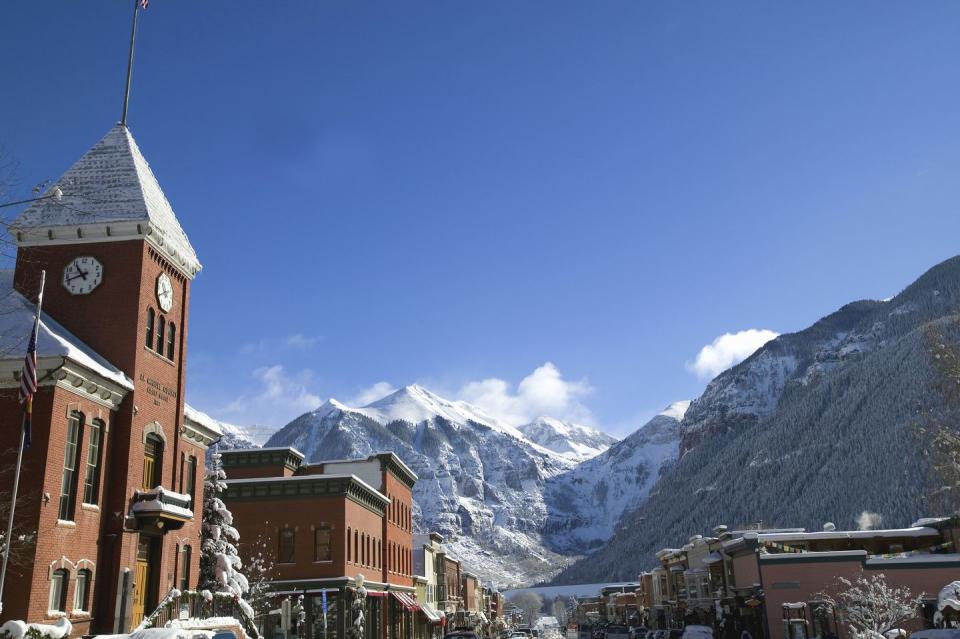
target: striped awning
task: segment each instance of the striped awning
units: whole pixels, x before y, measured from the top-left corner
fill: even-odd
[[[424,603],[419,605],[421,611],[428,620],[432,623],[440,623],[442,618],[440,614],[428,604]]]
[[[419,607],[412,595],[402,592],[391,591],[391,594],[396,601],[407,610],[411,612],[418,611]]]

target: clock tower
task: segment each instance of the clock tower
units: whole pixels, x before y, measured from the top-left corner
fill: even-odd
[[[187,331],[191,283],[202,265],[129,129],[118,123],[56,182],[63,196],[39,199],[9,226],[18,246],[13,288],[28,299],[35,299],[42,269],[47,272],[43,311],[125,377],[130,389],[114,407],[97,417],[105,424],[102,448],[104,496],[97,508],[97,544],[100,549],[91,601],[99,611],[89,629],[98,632],[125,632],[151,610],[172,586],[194,588],[198,567],[204,447],[190,437],[184,406]],[[81,436],[76,464],[81,467],[89,449]],[[53,458],[47,466],[70,465],[68,446],[67,460]],[[57,525],[75,524],[60,517]]]

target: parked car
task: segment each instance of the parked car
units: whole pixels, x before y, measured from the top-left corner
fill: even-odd
[[[645,639],[649,629],[642,627],[631,627],[629,631],[629,635],[630,639]]]
[[[630,639],[630,635],[628,627],[624,625],[611,624],[606,627],[604,635],[605,639]]]
[[[465,630],[460,630],[451,632],[444,635],[444,639],[479,639],[477,634],[473,631]]]
[[[713,639],[713,631],[712,627],[701,625],[689,625],[684,628],[682,635],[682,639]]]
[[[960,629],[956,628],[952,628],[948,629],[929,629],[916,631],[910,634],[910,639],[960,639]]]

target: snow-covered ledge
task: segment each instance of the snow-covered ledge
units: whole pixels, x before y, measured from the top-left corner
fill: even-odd
[[[135,491],[131,508],[131,512],[137,520],[154,525],[159,528],[177,529],[182,527],[184,523],[193,519],[194,515],[191,509],[191,497],[162,487],[157,487],[152,489]]]

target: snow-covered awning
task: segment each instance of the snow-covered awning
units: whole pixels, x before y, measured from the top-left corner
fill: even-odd
[[[428,620],[432,623],[441,623],[443,617],[433,607],[426,603],[422,603],[420,606],[420,610]]]
[[[717,563],[722,561],[723,559],[722,555],[718,552],[712,552],[702,559],[704,564],[712,564]]]
[[[177,529],[181,528],[185,522],[192,520],[194,516],[191,509],[192,499],[189,495],[180,494],[160,487],[148,490],[138,490],[134,494],[131,510],[133,514],[139,521],[154,525],[158,528]]]

